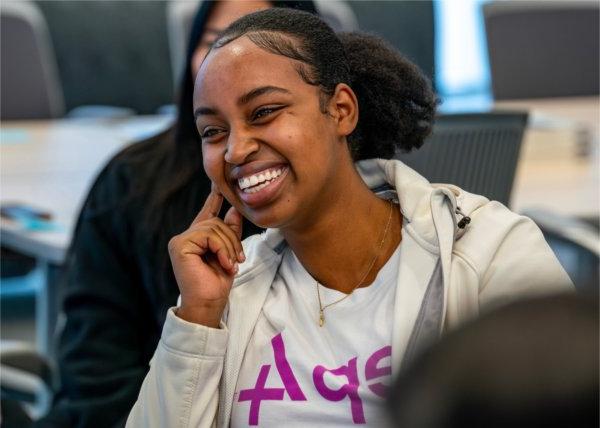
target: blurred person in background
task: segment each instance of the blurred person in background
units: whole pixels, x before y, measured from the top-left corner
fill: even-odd
[[[389,401],[393,426],[417,428],[448,428],[481,427],[493,428],[516,427],[542,428],[553,427],[570,428],[599,427],[598,323],[599,319],[597,299],[572,294],[548,297],[514,303],[488,314],[456,331],[452,332],[406,367],[395,382]]]
[[[271,7],[290,7],[317,13],[311,1],[203,1],[194,20],[188,46],[185,70],[178,93],[178,116],[174,126],[161,134],[128,147],[114,157],[99,175],[88,196],[80,215],[66,264],[63,307],[66,323],[62,331],[58,352],[60,388],[50,413],[35,426],[44,427],[108,427],[124,425],[126,417],[137,396],[151,357],[157,345],[167,309],[176,303],[178,291],[167,252],[167,243],[172,236],[183,231],[194,217],[211,190],[211,184],[202,167],[201,143],[194,122],[192,107],[193,79],[212,43],[222,29],[241,16],[254,11]],[[261,230],[246,221],[245,237]]]

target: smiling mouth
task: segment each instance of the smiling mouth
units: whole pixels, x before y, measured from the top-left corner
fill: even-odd
[[[278,179],[288,168],[280,166],[281,167],[267,169],[238,179],[238,186],[241,191],[246,194],[253,194],[258,192],[265,188]]]

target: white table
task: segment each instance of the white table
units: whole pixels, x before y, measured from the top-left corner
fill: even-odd
[[[599,192],[600,184],[599,171],[600,119],[600,97],[584,97],[501,101],[494,104],[495,109],[527,110],[530,114],[529,126],[524,136],[523,146],[513,189],[511,208],[516,211],[521,212],[533,209],[542,209],[569,216],[586,217],[598,217],[600,210]]]
[[[511,199],[511,209],[518,212],[541,209],[568,216],[588,218],[597,218],[600,212],[599,191],[600,184],[599,172],[598,139],[593,140],[594,144],[587,155],[583,156],[579,153],[581,149],[579,137],[576,132],[565,130],[528,129],[525,134]]]
[[[597,96],[583,97],[548,98],[536,99],[510,100],[496,101],[493,108],[500,109],[528,110],[531,114],[532,118],[530,122],[530,127],[538,129],[566,129],[568,128],[589,133],[591,137],[597,140],[600,132],[600,118],[599,113],[600,98]]]
[[[0,237],[2,245],[36,258],[39,268],[46,273],[50,265],[61,265],[64,260],[82,204],[96,176],[108,160],[121,149],[132,142],[154,134],[168,126],[173,121],[171,116],[138,116],[116,120],[98,119],[76,119],[48,121],[24,121],[2,122],[0,126],[0,203],[19,202],[51,212],[55,229],[41,232],[25,230],[16,222],[0,219]],[[40,284],[36,298],[36,332],[38,349],[45,354],[49,351],[55,318],[55,289],[47,284]]]
[[[522,212],[534,209],[542,209],[569,216],[584,217],[599,217],[599,182],[600,100],[598,96],[494,101],[487,96],[456,96],[443,100],[441,111],[448,113],[481,112],[501,110],[527,111],[529,115],[528,126],[525,133],[511,200],[511,210]]]

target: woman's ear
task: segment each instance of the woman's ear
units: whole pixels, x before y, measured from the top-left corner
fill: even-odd
[[[352,133],[357,125],[359,113],[357,98],[352,89],[347,84],[341,83],[336,86],[333,96],[330,101],[330,107],[332,115],[335,118],[338,132],[338,135],[346,137]]]

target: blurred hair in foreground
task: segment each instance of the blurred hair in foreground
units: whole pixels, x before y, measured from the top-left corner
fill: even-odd
[[[598,314],[598,303],[595,298],[587,298],[576,295],[560,295],[515,303],[490,313],[456,331],[449,334],[405,368],[392,389],[389,403],[394,426],[415,428],[486,427],[599,427]]]

